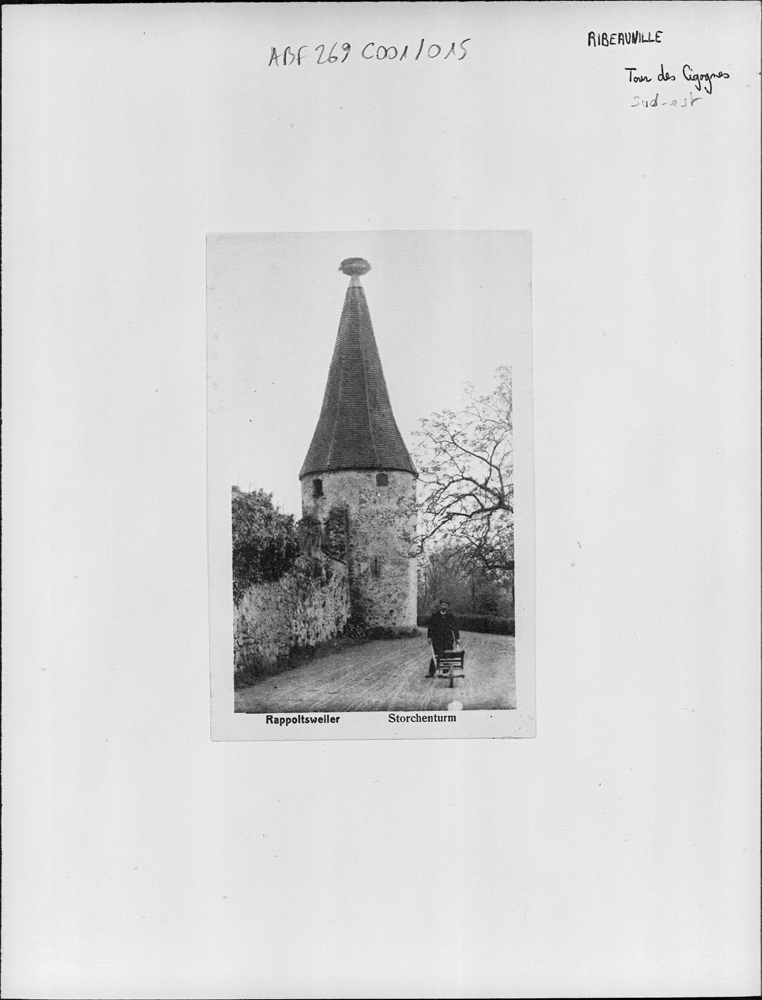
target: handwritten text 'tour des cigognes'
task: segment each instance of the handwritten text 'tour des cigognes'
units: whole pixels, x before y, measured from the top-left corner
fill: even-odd
[[[355,49],[364,61],[394,61],[401,62],[408,59],[412,61],[441,59],[445,60],[462,61],[468,55],[467,44],[472,39],[466,38],[461,41],[441,45],[437,43],[426,44],[426,39],[421,39],[417,45],[400,47],[392,45],[381,45],[374,42],[368,42],[360,49]],[[306,45],[294,47],[286,46],[280,53],[275,46],[271,50],[268,66],[282,66],[303,65],[311,61],[318,65],[344,64],[354,49],[349,42],[340,43],[336,42],[329,46],[321,44],[312,48]]]

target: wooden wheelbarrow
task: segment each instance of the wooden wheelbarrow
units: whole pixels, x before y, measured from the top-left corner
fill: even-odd
[[[465,651],[461,649],[455,650],[444,650],[440,655],[436,657],[436,663],[435,676],[439,678],[449,679],[449,687],[453,689],[455,678],[461,678],[465,676],[464,667],[464,661]]]

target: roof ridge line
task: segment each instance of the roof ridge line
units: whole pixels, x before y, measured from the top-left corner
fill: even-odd
[[[341,401],[344,378],[344,359],[345,337],[342,336],[338,343],[339,379],[337,404],[336,411],[334,415],[333,425],[326,463],[330,467],[339,419],[339,415],[341,411]]]
[[[365,352],[365,345],[360,338],[360,344],[364,378],[365,382],[365,400],[368,419],[368,425],[371,438],[376,465],[380,466],[380,456],[375,437],[369,401],[368,381],[368,377]],[[368,325],[371,335],[375,340],[369,310],[363,289],[363,297],[368,315]],[[361,331],[364,332],[364,328],[361,324]],[[378,355],[378,349],[376,344],[376,352]],[[380,363],[380,354],[379,356],[379,365]]]

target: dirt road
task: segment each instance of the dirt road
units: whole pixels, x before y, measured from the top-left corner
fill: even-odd
[[[429,649],[425,637],[373,642],[321,658],[237,692],[235,696],[235,711],[245,713],[286,712],[430,710],[444,709],[456,699],[464,709],[515,709],[515,639],[511,637],[461,632],[461,645],[465,652],[465,678],[456,680],[454,690],[445,679],[426,679]]]

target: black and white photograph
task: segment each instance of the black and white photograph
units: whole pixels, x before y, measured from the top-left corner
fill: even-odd
[[[0,994],[30,1000],[481,1000],[760,996],[760,29],[761,5],[740,0],[264,3],[12,3],[3,5],[3,444],[2,953]]]
[[[532,735],[532,664],[531,236],[529,232],[428,232],[209,235],[208,241],[208,312],[210,544],[215,699],[233,698],[232,713],[254,724],[258,738],[388,736]],[[228,533],[219,521],[226,483]]]

